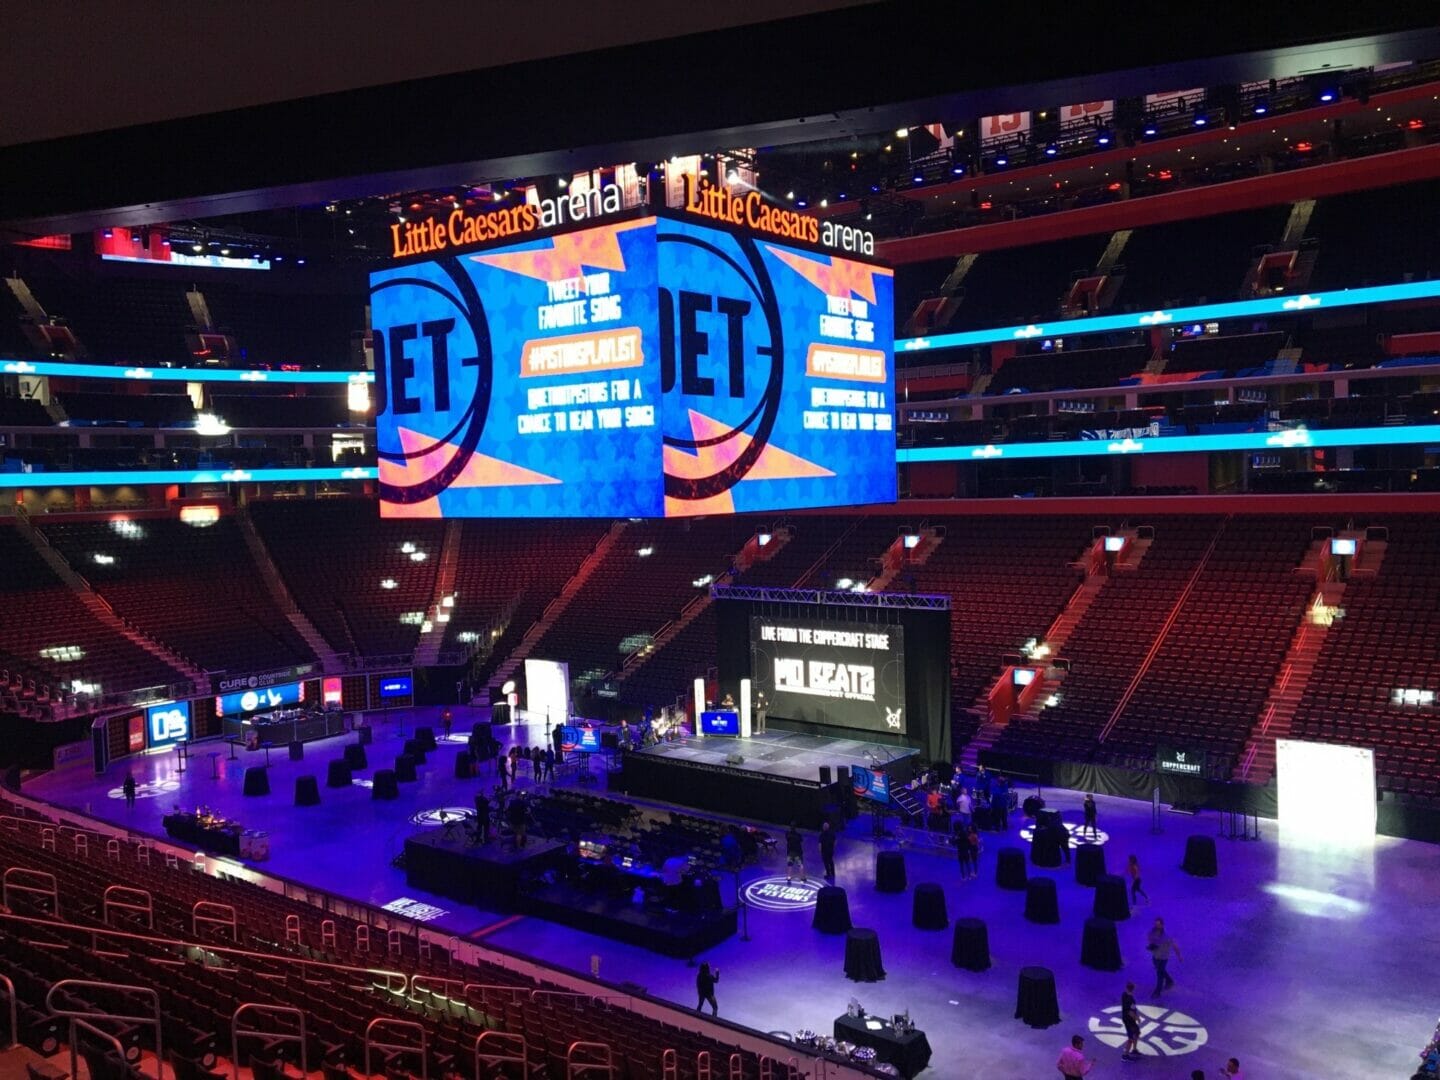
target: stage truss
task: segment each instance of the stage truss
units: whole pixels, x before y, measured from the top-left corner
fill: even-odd
[[[710,593],[712,600],[733,600],[766,603],[787,603],[877,609],[937,611],[947,611],[952,607],[949,595],[882,592],[863,592],[817,589],[783,588],[740,585],[717,585],[711,585]]]

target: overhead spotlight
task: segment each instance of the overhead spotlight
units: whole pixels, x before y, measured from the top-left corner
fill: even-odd
[[[727,171],[726,178],[728,184],[738,184],[740,181],[740,176],[737,169],[733,168]]]
[[[108,239],[113,237],[113,229],[109,228],[104,228],[102,232],[103,237]]]
[[[195,242],[197,243],[192,244],[192,251],[196,253],[204,253],[205,247],[203,243]]]
[[[564,177],[559,177],[557,180],[557,185],[562,191],[568,187],[569,181]]]
[[[1054,157],[1058,152],[1058,147],[1053,143],[1051,143],[1046,146],[1044,151],[1047,156]]]
[[[220,254],[223,256],[229,256],[231,252],[229,247],[222,247],[220,250]]]
[[[956,164],[951,167],[951,174],[957,176],[963,175],[964,171],[964,166],[960,164]]]
[[[1158,135],[1158,129],[1156,125],[1152,123],[1146,123],[1142,130],[1142,135],[1147,138],[1152,138]]]
[[[461,209],[462,204],[458,198],[454,198],[451,200],[452,204],[452,209]]]
[[[791,201],[795,201],[795,191],[791,190],[786,192],[786,199]]]
[[[819,204],[820,208],[828,208],[828,198],[822,198]]]
[[[879,184],[873,184],[869,187],[872,193],[879,193],[881,189]]]
[[[995,158],[995,165],[999,167],[1009,166],[1008,157],[1002,155]]]
[[[1112,137],[1109,130],[1102,128],[1097,132],[1096,139],[1097,144],[1101,146],[1107,146],[1111,143]]]
[[[1259,116],[1268,114],[1268,105],[1265,100],[1261,99],[1255,102],[1252,108],[1253,114]]]
[[[1335,101],[1339,95],[1337,90],[1333,88],[1323,88],[1318,95],[1319,102],[1328,103]]]
[[[305,265],[306,261],[304,258],[299,258],[295,261],[297,265],[301,266]]]
[[[873,213],[867,212],[865,215],[865,221],[869,221],[873,219]]]
[[[838,199],[842,201],[847,199],[847,193],[842,192],[837,195]]]
[[[912,176],[912,181],[917,184],[924,183],[924,178],[923,174],[917,173]]]
[[[1197,127],[1205,127],[1209,122],[1209,117],[1203,112],[1198,112],[1194,114],[1193,125]]]
[[[808,202],[804,199],[798,199],[797,202],[797,206],[801,208],[805,208],[808,206]]]
[[[896,128],[895,135],[898,138],[907,138],[909,134],[909,129],[904,127]]]

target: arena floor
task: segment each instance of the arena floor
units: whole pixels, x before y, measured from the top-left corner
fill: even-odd
[[[723,972],[717,993],[723,1017],[765,1030],[828,1029],[853,995],[873,1014],[909,1011],[935,1050],[928,1076],[941,1080],[1053,1077],[1055,1058],[1072,1033],[1085,1033],[1100,1076],[1185,1077],[1198,1067],[1212,1078],[1229,1055],[1239,1057],[1250,1080],[1407,1077],[1435,1020],[1433,973],[1440,965],[1440,846],[1381,838],[1364,851],[1316,850],[1285,842],[1273,822],[1263,823],[1260,843],[1218,840],[1219,878],[1193,879],[1177,869],[1189,834],[1217,832],[1216,819],[1165,814],[1162,834],[1152,835],[1149,805],[1101,797],[1099,817],[1112,873],[1134,852],[1141,861],[1151,902],[1120,927],[1125,970],[1108,974],[1079,966],[1080,935],[1092,898],[1065,867],[1055,872],[1062,920],[1059,926],[1037,926],[1022,919],[1024,895],[995,888],[995,851],[1022,842],[1017,815],[1006,838],[986,833],[979,880],[961,882],[953,856],[905,844],[909,883],[933,881],[943,885],[950,917],[977,916],[988,923],[993,967],[981,975],[955,969],[949,962],[951,934],[911,928],[911,895],[879,895],[873,888],[873,851],[897,842],[872,840],[868,815],[853,821],[840,841],[838,883],[847,888],[854,923],[878,930],[888,978],[872,985],[851,983],[842,974],[844,940],[812,931],[809,910],[748,909],[749,941],[733,938],[704,957]],[[74,767],[27,781],[25,793],[161,837],[164,811],[201,804],[270,834],[268,871],[380,905],[406,898],[441,909],[430,925],[586,973],[597,955],[602,976],[687,1005],[693,1003],[694,970],[683,962],[528,917],[505,918],[406,888],[403,871],[391,866],[418,814],[444,806],[470,807],[478,782],[455,780],[446,743],[394,802],[373,802],[367,787],[323,788],[325,762],[339,755],[339,738],[306,745],[304,762],[271,752],[271,796],[249,799],[240,794],[244,766],[264,759],[216,745],[219,779],[212,778],[210,749],[200,746],[181,775],[173,752],[117,763],[103,778]],[[1036,963],[1055,970],[1062,1024],[1039,1032],[1013,1019],[1018,968]],[[1118,1029],[1113,1012],[1126,979],[1135,980],[1147,1018],[1144,1060],[1127,1065],[1103,1037]],[[1157,1002],[1143,936],[1155,915],[1163,915],[1185,958],[1170,965],[1178,985]],[[416,711],[378,725],[370,769],[392,763],[404,732],[416,723],[436,723],[435,711]],[[304,772],[322,777],[320,807],[292,806],[293,777]],[[1046,791],[1048,803],[1077,822],[1080,794]],[[128,767],[134,770],[142,798],[128,811],[118,789]],[[741,885],[785,873],[779,855],[768,864],[745,869]],[[470,716],[454,729],[469,732]]]

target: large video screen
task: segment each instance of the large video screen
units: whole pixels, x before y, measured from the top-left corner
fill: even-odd
[[[660,454],[654,220],[644,219],[387,269],[371,275],[371,319],[375,357],[381,514],[388,517],[547,516],[658,516],[664,511],[656,464]]]
[[[752,615],[750,619],[751,673],[755,689],[768,698],[769,715],[781,719],[868,731],[906,735],[903,627],[893,624],[874,624]]]
[[[664,395],[665,513],[676,516],[889,502],[896,498],[893,345],[893,276],[889,270],[837,256],[783,246],[763,238],[682,221],[661,218],[658,227],[662,388]]]
[[[370,277],[381,511],[387,517],[514,516],[681,516],[893,501],[896,496],[893,345],[893,275],[888,269],[689,221],[649,217],[384,269]]]

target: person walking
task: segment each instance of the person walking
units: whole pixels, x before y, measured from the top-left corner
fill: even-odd
[[[696,979],[697,997],[697,1012],[702,1011],[704,1005],[708,1003],[712,1010],[712,1016],[718,1016],[718,1006],[715,995],[715,987],[720,975],[719,968],[712,969],[708,962],[702,962],[697,973]]]
[[[507,789],[508,785],[507,781],[508,759],[505,754],[497,752],[496,757],[499,790],[503,792]]]
[[[968,829],[972,821],[972,801],[969,792],[961,785],[956,800],[956,810],[964,827]]]
[[[960,872],[962,880],[967,880],[971,877],[974,864],[974,852],[969,828],[963,826],[955,833],[955,841]]]
[[[832,886],[836,880],[835,853],[837,836],[830,821],[826,820],[822,825],[819,841],[819,845],[826,879]]]
[[[137,786],[134,777],[133,772],[128,772],[122,784],[122,792],[128,809],[133,809],[137,795]]]
[[[1168,971],[1168,963],[1172,953],[1176,959],[1183,961],[1183,956],[1176,941],[1166,931],[1163,919],[1157,917],[1147,936],[1147,949],[1150,953],[1156,973],[1156,984],[1153,996],[1159,997],[1163,990],[1172,988],[1175,984]]]
[[[1126,1039],[1125,1047],[1122,1053],[1122,1059],[1128,1061],[1139,1060],[1138,1044],[1140,1036],[1140,1016],[1135,995],[1135,983],[1127,982],[1120,1001],[1121,1017],[1125,1029]]]
[[[1141,872],[1137,856],[1131,853],[1127,861],[1127,874],[1130,879],[1131,905],[1136,906],[1138,897],[1144,897],[1148,905],[1148,895],[1142,887]]]
[[[787,869],[787,883],[792,883],[797,872],[802,882],[806,880],[806,876],[803,865],[803,839],[795,823],[792,823],[786,835]]]
[[[547,746],[544,751],[543,761],[544,775],[546,781],[553,783],[555,776],[555,768],[556,756],[553,747]]]
[[[983,848],[980,836],[973,823],[969,828],[967,837],[969,850],[970,878],[974,879],[978,877],[979,858]]]
[[[1097,808],[1093,794],[1087,792],[1083,804],[1083,810],[1084,822],[1082,826],[1082,832],[1089,834],[1092,839],[1098,838],[1097,815]]]
[[[1077,1034],[1072,1036],[1070,1045],[1062,1050],[1056,1066],[1061,1076],[1069,1080],[1080,1080],[1091,1072],[1094,1066],[1094,1061],[1085,1057],[1083,1053],[1084,1037]]]

